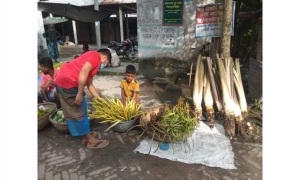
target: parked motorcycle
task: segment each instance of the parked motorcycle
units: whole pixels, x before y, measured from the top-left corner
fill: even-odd
[[[121,55],[128,57],[131,60],[137,60],[138,56],[138,52],[137,49],[134,48],[134,44],[132,40],[129,38],[124,41],[120,43],[116,42],[117,41],[112,41],[109,43],[108,48],[115,50],[118,56]]]

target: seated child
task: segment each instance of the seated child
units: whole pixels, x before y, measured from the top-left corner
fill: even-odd
[[[52,59],[48,57],[42,57],[44,58],[40,58],[38,62],[39,62],[40,67],[43,74],[41,76],[41,81],[38,90],[38,102],[42,102],[42,100],[45,100],[47,102],[52,102],[56,103],[58,108],[60,108],[60,103],[55,87],[55,82],[56,78],[59,73],[59,69],[55,69],[53,65]]]
[[[128,65],[126,68],[126,77],[122,80],[120,85],[121,87],[121,89],[122,103],[125,104],[127,98],[128,100],[128,97],[131,101],[131,99],[135,100],[139,105],[140,103],[140,99],[139,86],[139,82],[135,80],[136,68],[132,65]]]

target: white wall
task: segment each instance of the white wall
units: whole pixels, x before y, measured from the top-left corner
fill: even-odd
[[[202,45],[203,45],[211,41],[211,38],[195,38],[196,7],[214,3],[214,0],[184,0],[183,11],[183,26],[163,26],[162,21],[163,5],[162,0],[137,0],[137,20],[138,26],[139,58],[140,60],[151,58],[173,58],[178,60],[189,61],[194,61]]]

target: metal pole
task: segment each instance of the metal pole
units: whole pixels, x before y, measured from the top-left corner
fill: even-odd
[[[100,21],[96,21],[95,23],[96,39],[97,45],[97,49],[101,49],[101,40],[100,25]],[[94,10],[95,10],[99,11],[99,7],[98,0],[94,0]]]
[[[75,43],[76,53],[78,49],[78,45],[77,34],[76,27],[76,23],[73,19],[72,21],[73,29]]]
[[[128,13],[126,13],[126,21],[127,33],[127,37],[129,37],[129,31],[128,18]]]
[[[62,35],[65,36],[64,25],[64,23],[61,23],[62,29]]]
[[[119,9],[119,15],[120,29],[121,38],[121,42],[124,41],[124,37],[123,26],[123,20],[122,11],[122,7],[120,4]]]
[[[47,47],[47,43],[45,38],[41,36],[43,35],[42,34],[45,32],[44,25],[42,16],[42,12],[40,11],[37,12],[38,16],[39,32],[40,38],[42,41],[43,50],[44,49],[48,49]]]
[[[110,16],[108,19],[109,25],[110,39],[111,42],[112,40],[112,34],[111,21]]]

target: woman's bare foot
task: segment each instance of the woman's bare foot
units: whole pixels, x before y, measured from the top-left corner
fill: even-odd
[[[97,140],[93,142],[93,143],[89,141],[88,140],[87,147],[89,149],[100,149],[105,147],[110,144],[109,143],[109,142],[108,140],[104,140],[94,139]]]
[[[84,136],[82,138],[81,144],[86,144],[87,142],[87,138],[88,137]],[[92,137],[95,137],[99,134],[95,131],[91,131],[90,133]]]

